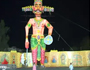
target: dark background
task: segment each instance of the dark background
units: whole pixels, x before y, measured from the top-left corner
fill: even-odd
[[[53,35],[54,40],[53,44],[52,44],[49,46],[47,46],[47,50],[49,51],[55,49],[59,50],[59,51],[63,50],[67,51],[70,50],[70,47],[75,46],[78,48],[80,48],[80,44],[83,39],[84,38],[88,36],[90,31],[88,31],[89,29],[89,0],[43,0],[43,5],[45,6],[49,6],[54,7],[55,11],[50,15],[50,13],[46,13],[42,14],[42,17],[48,20],[53,26],[55,30],[54,29],[52,37]],[[25,49],[24,42],[25,44],[25,26],[27,23],[30,17],[31,18],[33,17],[29,15],[35,15],[31,12],[22,12],[22,9],[21,8],[25,6],[33,5],[34,4],[34,0],[0,0],[0,21],[2,18],[5,22],[6,26],[10,27],[10,30],[8,34],[9,34],[10,39],[8,43],[10,47],[15,46],[18,48],[23,49]],[[59,41],[58,40],[59,35],[54,31],[56,30],[60,35],[61,35]],[[45,29],[45,34],[47,34],[47,29]],[[33,32],[31,32],[32,30],[32,28],[30,31],[30,34]],[[65,41],[68,43],[68,45],[64,42]],[[69,44],[71,46],[68,46]],[[29,34],[29,38],[30,36]],[[45,16],[47,17],[44,17]],[[86,29],[88,30],[85,30]],[[64,38],[64,41],[63,40]]]

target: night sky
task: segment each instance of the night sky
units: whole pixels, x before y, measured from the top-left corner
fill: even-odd
[[[51,50],[55,49],[56,51],[56,49],[60,51],[63,50],[67,51],[71,48],[70,47],[75,46],[80,47],[80,44],[83,39],[84,38],[88,36],[89,36],[89,31],[88,31],[84,29],[82,29],[85,28],[89,30],[89,0],[43,0],[43,5],[46,6],[50,6],[55,8],[55,12],[50,14],[48,13],[44,13],[42,17],[45,15],[46,15],[45,19],[46,19],[52,24],[54,28],[61,36],[58,42],[58,37],[59,35],[54,31],[53,30],[53,35],[52,35],[54,39],[53,45],[52,43],[50,46],[47,46],[47,50]],[[30,15],[35,15],[31,12],[30,12],[25,13],[24,11],[23,13],[21,8],[25,6],[33,5],[34,1],[35,0],[0,0],[0,21],[2,18],[5,22],[6,26],[10,27],[10,31],[8,32],[10,39],[8,43],[10,47],[15,46],[18,48],[23,49],[25,49],[24,42],[25,44],[25,26],[27,23],[29,19],[30,17],[31,19]],[[62,38],[71,46],[69,47],[62,39]],[[45,34],[47,34],[47,29],[45,29]],[[32,33],[31,31],[33,30],[30,30],[30,34]],[[82,28],[80,26],[84,27]]]

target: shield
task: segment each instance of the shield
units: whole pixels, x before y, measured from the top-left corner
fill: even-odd
[[[44,42],[47,46],[48,45],[52,44],[53,40],[53,37],[49,35],[48,35],[44,38]]]

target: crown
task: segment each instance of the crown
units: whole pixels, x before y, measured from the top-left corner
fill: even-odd
[[[54,8],[53,7],[45,6],[44,7],[44,12],[54,12]],[[27,7],[22,7],[22,11],[26,11],[25,12],[29,11],[33,11],[32,6],[25,6]],[[35,3],[36,2],[41,2],[41,4],[43,0],[34,0],[34,5]]]
[[[34,5],[35,3],[36,2],[41,2],[42,4],[42,0],[34,0]]]
[[[53,7],[45,6],[44,7],[44,12],[54,12],[54,8]],[[22,11],[26,11],[25,12],[29,11],[33,11],[32,8],[32,6],[25,6],[27,7],[22,7]]]

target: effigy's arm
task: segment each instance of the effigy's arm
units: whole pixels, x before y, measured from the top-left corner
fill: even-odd
[[[52,35],[53,30],[53,26],[46,20],[45,21],[45,25],[48,29],[48,35]]]
[[[30,19],[25,27],[26,37],[25,45],[26,51],[26,65],[28,65],[28,58],[27,60],[28,56],[28,52],[29,44],[28,38],[29,30],[31,26],[31,19]]]
[[[26,37],[26,41],[28,41],[28,37],[30,26],[31,28],[31,22],[32,24],[31,20],[32,19],[30,19],[25,27]]]
[[[26,38],[25,41],[25,48],[28,49],[29,47],[29,43],[28,38],[29,30],[31,26],[32,21],[30,20],[32,19],[30,19],[25,27]]]

